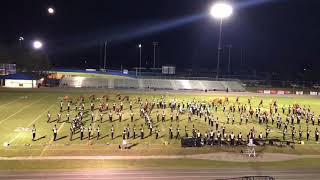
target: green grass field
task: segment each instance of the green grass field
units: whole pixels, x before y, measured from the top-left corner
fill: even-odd
[[[129,124],[131,131],[134,124],[137,126],[137,134],[140,134],[139,129],[141,124],[144,124],[144,120],[139,117],[139,104],[135,102],[139,96],[144,102],[145,98],[149,100],[158,99],[163,95],[167,102],[174,98],[181,102],[182,101],[187,102],[193,100],[204,102],[209,102],[216,98],[224,98],[226,94],[221,95],[215,94],[206,94],[202,92],[197,93],[151,92],[136,92],[109,90],[104,91],[100,90],[95,91],[75,90],[45,89],[41,90],[24,90],[0,89],[0,141],[1,145],[8,141],[11,144],[7,147],[0,147],[1,156],[26,156],[77,155],[173,155],[206,153],[222,151],[240,152],[241,148],[195,148],[181,148],[179,139],[169,140],[168,128],[172,123],[174,130],[174,136],[176,132],[175,128],[179,125],[181,129],[181,135],[185,135],[184,126],[188,126],[190,135],[193,124],[203,133],[212,129],[205,121],[194,116],[192,124],[188,122],[186,113],[180,117],[180,122],[170,122],[169,117],[170,109],[166,109],[166,123],[160,122],[155,124],[161,131],[161,138],[156,140],[155,135],[149,136],[142,141],[140,138],[128,140],[135,145],[131,150],[125,151],[118,150],[118,145],[122,143],[122,133],[124,128]],[[120,94],[123,96],[128,95],[134,104],[135,121],[131,124],[129,114],[129,103],[124,102],[124,117],[121,123],[118,120],[118,116],[114,114],[112,123],[108,121],[106,113],[104,116],[104,122],[100,123],[98,110],[94,111],[96,119],[92,124],[95,129],[99,124],[101,128],[101,137],[98,141],[96,138],[96,132],[93,133],[94,138],[90,140],[86,139],[81,141],[78,134],[74,135],[74,141],[69,140],[69,134],[70,123],[64,122],[57,123],[55,122],[47,123],[47,112],[50,111],[52,115],[52,120],[56,119],[59,108],[60,101],[65,95],[76,99],[80,96],[86,96],[86,108],[89,109],[88,97],[94,93],[98,97],[105,95],[109,95],[109,108],[115,102],[120,105],[116,95]],[[240,103],[247,103],[247,98],[252,98],[253,109],[257,106],[262,98],[264,101],[264,108],[268,112],[270,102],[275,99],[278,103],[280,111],[283,104],[287,106],[291,104],[310,105],[317,118],[320,113],[320,107],[319,98],[308,96],[259,96],[249,97],[245,93],[242,97],[240,94]],[[320,151],[319,145],[314,141],[314,132],[317,127],[310,124],[311,134],[311,140],[304,145],[297,145],[295,149],[268,147],[259,149],[262,151],[269,152],[300,153],[318,154]],[[265,132],[266,125],[259,125],[255,117],[249,120],[248,125],[243,124],[239,126],[239,113],[235,113],[236,121],[235,125],[225,124],[227,133],[230,134],[232,130],[236,134],[241,131],[245,135],[253,126],[257,133]],[[282,139],[282,130],[276,129],[275,123],[271,128],[270,138],[278,138]],[[226,122],[226,114],[222,112],[221,106],[215,115],[219,117],[221,123]],[[37,130],[37,141],[32,141],[31,127],[35,123]],[[53,142],[53,136],[52,129],[55,123],[58,129],[58,141]],[[111,140],[110,135],[110,129],[112,124],[115,126],[115,135],[116,139]],[[306,122],[302,119],[303,139],[306,139]],[[229,105],[235,103],[236,95],[228,95],[229,101]],[[84,120],[87,128],[91,122],[91,118],[89,114]],[[66,119],[66,110],[62,114],[62,120]],[[289,127],[287,139],[291,139],[290,127]],[[155,119],[157,109],[152,112],[153,119]],[[71,111],[71,120],[75,115],[75,111]],[[145,127],[145,134],[149,135],[149,130]],[[100,100],[96,100],[94,105],[98,106]],[[298,132],[295,139],[298,140]],[[284,115],[280,112],[281,115],[285,119]],[[84,136],[87,137],[87,131]]]

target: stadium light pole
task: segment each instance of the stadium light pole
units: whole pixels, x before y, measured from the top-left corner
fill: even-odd
[[[104,46],[104,69],[106,72],[106,67],[107,53],[107,41],[105,41]]]
[[[231,59],[231,52],[232,46],[230,43],[228,46],[227,44],[228,52],[228,75],[230,75],[230,71]]]
[[[20,47],[21,48],[22,47],[22,43],[24,40],[24,38],[23,37],[19,37]]]
[[[140,61],[139,70],[139,74],[141,77],[141,73],[142,59],[142,44],[140,44],[138,45],[140,52]]]
[[[154,51],[154,60],[153,67],[155,70],[156,66],[156,48],[158,44],[159,43],[155,41],[154,43],[153,41]]]
[[[222,27],[223,19],[225,19],[231,16],[233,12],[233,8],[231,5],[224,2],[216,2],[211,8],[210,13],[212,17],[219,20],[220,21],[219,32],[218,52],[217,62],[217,66],[216,70],[217,72],[216,79],[219,79],[220,58],[221,50],[221,45]]]

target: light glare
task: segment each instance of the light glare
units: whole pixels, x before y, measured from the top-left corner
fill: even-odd
[[[38,41],[34,41],[33,43],[33,47],[36,49],[41,49],[43,45],[42,42]]]
[[[50,14],[54,14],[55,10],[52,8],[48,8],[48,13]]]
[[[233,11],[233,9],[231,5],[221,2],[217,2],[219,3],[214,4],[212,7],[210,12],[211,14],[214,18],[218,18],[221,19],[226,18],[232,15]]]

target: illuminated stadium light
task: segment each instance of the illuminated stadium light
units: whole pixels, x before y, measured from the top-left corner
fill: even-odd
[[[34,49],[41,49],[43,46],[42,42],[38,41],[34,41],[33,44]]]
[[[54,14],[55,12],[55,10],[51,7],[49,8],[48,9],[48,13],[50,14]]]
[[[210,13],[213,17],[219,19],[223,19],[231,16],[233,12],[233,7],[230,5],[226,3],[222,2],[219,2],[215,4],[211,7]]]

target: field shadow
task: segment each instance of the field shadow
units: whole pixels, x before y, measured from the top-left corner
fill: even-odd
[[[107,135],[100,137],[99,140],[102,139],[103,139],[109,136],[108,133]]]
[[[46,138],[46,136],[41,136],[43,137],[40,137],[34,140],[34,141],[38,141],[42,139]]]
[[[115,136],[114,139],[116,139],[122,137],[122,135],[117,135],[119,136]]]
[[[61,140],[67,138],[67,136],[63,136],[57,139],[56,140],[56,141]]]
[[[135,143],[131,145],[126,148],[130,149],[138,145],[139,145],[139,143]]]
[[[81,138],[79,137],[75,137],[77,138],[72,138],[71,141],[73,141]]]

